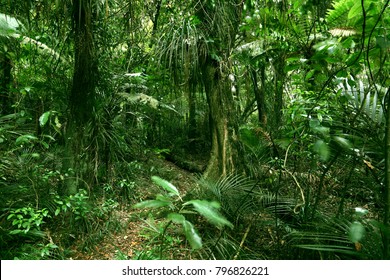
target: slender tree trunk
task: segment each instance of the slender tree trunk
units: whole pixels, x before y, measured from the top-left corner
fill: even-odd
[[[266,127],[267,122],[267,118],[265,110],[265,71],[264,67],[260,67],[261,75],[260,77],[261,81],[261,88],[258,87],[257,73],[255,69],[251,69],[251,74],[253,85],[254,92],[257,106],[258,116],[259,122],[261,126]]]
[[[69,100],[70,113],[68,119],[65,148],[66,152],[64,163],[64,167],[68,173],[72,169],[71,175],[66,183],[65,193],[69,194],[73,194],[77,191],[80,184],[85,185],[91,183],[91,178],[93,178],[93,171],[91,164],[95,151],[92,144],[88,142],[89,135],[87,126],[92,124],[95,100],[95,88],[97,77],[97,65],[94,50],[92,23],[92,5],[91,0],[74,0],[73,5],[74,41],[75,46],[74,69],[73,82]]]
[[[0,110],[0,114],[2,114],[6,115],[12,113],[12,104],[10,94],[10,88],[12,80],[12,73],[11,75],[12,67],[12,62],[10,58],[4,53],[5,54],[0,54],[0,68],[2,72],[0,78],[1,76],[0,91],[0,103],[1,105]]]
[[[273,124],[273,128],[277,131],[282,125],[282,119],[283,99],[284,83],[285,75],[284,71],[285,61],[284,55],[282,52],[277,59],[274,66],[274,93],[275,91],[274,100],[274,109]]]
[[[190,79],[188,87],[188,139],[191,140],[197,137],[196,133],[197,135],[196,120],[196,110],[195,93],[196,87],[194,83]]]
[[[385,136],[385,175],[384,196],[384,222],[385,230],[383,233],[384,255],[384,259],[390,259],[390,86],[387,91],[385,100],[387,104],[385,104],[386,119]]]

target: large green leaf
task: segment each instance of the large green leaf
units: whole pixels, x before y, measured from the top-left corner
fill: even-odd
[[[185,220],[183,223],[184,233],[185,231],[186,238],[190,244],[193,250],[194,249],[200,249],[202,246],[202,240],[201,238],[196,231],[193,225],[189,221]]]
[[[169,182],[157,176],[152,176],[152,178],[151,178],[157,185],[161,187],[167,191],[172,194],[180,197],[180,193],[179,192],[175,186]]]
[[[0,36],[10,36],[15,34],[18,33],[18,28],[19,30],[22,26],[22,24],[15,18],[11,16],[1,13],[0,14]]]
[[[139,209],[146,208],[158,208],[167,206],[171,205],[171,202],[167,201],[155,200],[147,200],[138,203],[134,205],[133,204],[133,208]]]
[[[351,149],[352,145],[351,145],[350,141],[343,137],[338,136],[334,136],[333,138],[340,146],[341,147],[347,150]]]
[[[349,238],[353,243],[360,242],[364,236],[365,234],[365,229],[363,225],[360,222],[356,221],[354,222],[353,222],[349,228]]]
[[[196,231],[194,226],[193,225],[193,224],[186,220],[185,216],[181,214],[177,213],[171,213],[166,217],[174,223],[182,225],[184,230],[185,235],[188,242],[189,242],[192,249],[200,249],[202,246],[202,242],[201,238]]]
[[[362,8],[360,0],[359,2],[358,0],[350,10],[348,13],[348,19],[350,19],[354,18],[358,16],[361,17],[362,15]]]
[[[183,225],[186,220],[185,218],[182,214],[174,213],[169,213],[171,214],[167,214],[169,215],[166,217],[174,223],[181,224]]]
[[[211,223],[219,227],[227,226],[231,228],[233,228],[233,224],[228,221],[225,217],[218,212],[219,204],[215,202],[211,202],[203,200],[192,200],[182,204],[185,205],[192,205],[196,211],[204,217]]]
[[[41,127],[43,127],[47,122],[48,121],[51,114],[51,111],[48,111],[44,113],[40,116],[39,121]]]
[[[316,141],[313,148],[315,152],[319,155],[321,160],[323,161],[327,161],[329,159],[330,155],[330,150],[328,144],[321,139],[320,139]]]
[[[17,138],[15,142],[16,145],[21,145],[27,143],[29,143],[38,139],[37,137],[32,135],[26,134],[27,135],[22,135]]]

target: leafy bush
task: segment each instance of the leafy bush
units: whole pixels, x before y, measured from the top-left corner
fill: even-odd
[[[11,214],[8,215],[7,219],[12,221],[12,226],[17,228],[10,231],[10,234],[22,234],[26,235],[28,233],[32,230],[39,232],[41,230],[41,226],[44,222],[44,218],[51,218],[47,209],[39,209],[37,210],[31,207],[26,207],[10,211]]]

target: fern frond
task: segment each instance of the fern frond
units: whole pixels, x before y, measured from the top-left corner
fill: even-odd
[[[354,5],[356,1],[354,0],[340,0],[338,1],[333,3],[333,8],[328,11],[326,19],[327,23],[331,26],[343,26],[347,23],[348,15],[351,9]]]

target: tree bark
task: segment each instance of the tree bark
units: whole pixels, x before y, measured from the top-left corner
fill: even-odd
[[[258,87],[257,73],[255,69],[251,69],[251,74],[253,85],[254,92],[256,101],[258,114],[259,124],[263,127],[265,128],[267,124],[267,118],[265,108],[265,70],[263,66],[260,67],[261,75],[260,77],[261,81],[261,88]]]
[[[203,70],[205,90],[208,102],[209,108],[211,128],[212,144],[210,158],[204,176],[205,178],[218,179],[219,177],[228,175],[235,172],[239,169],[238,150],[238,138],[237,113],[234,104],[233,97],[227,77],[223,77],[219,67],[218,62],[208,57]]]
[[[384,196],[384,225],[385,229],[383,233],[382,232],[383,238],[384,250],[383,255],[384,253],[384,259],[390,259],[390,86],[387,91],[385,99],[387,104],[385,104],[384,109],[386,113],[385,139],[385,173]]]
[[[0,95],[0,103],[1,105],[0,110],[0,114],[6,115],[12,113],[12,104],[10,94],[10,88],[12,80],[12,73],[11,75],[12,67],[12,61],[5,53],[0,55],[0,68],[2,72],[1,74]]]
[[[235,106],[231,89],[231,84],[228,78],[231,70],[230,63],[230,54],[235,42],[237,31],[240,21],[243,4],[243,0],[230,0],[224,1],[220,0],[213,3],[208,1],[197,2],[198,8],[195,14],[203,24],[203,28],[207,34],[209,38],[213,38],[213,42],[208,43],[209,52],[200,64],[202,72],[202,77],[209,107],[210,125],[212,142],[210,157],[206,170],[203,176],[206,178],[215,179],[242,170],[240,161],[238,155],[239,144],[238,137],[238,114]]]
[[[95,56],[92,23],[92,5],[91,0],[73,0],[74,47],[74,68],[73,81],[69,101],[69,114],[66,134],[64,168],[67,173],[71,170],[70,175],[65,183],[65,194],[75,194],[79,188],[79,184],[88,185],[93,177],[93,170],[91,166],[92,161],[95,151],[92,144],[88,142],[90,136],[88,130],[88,125],[91,125],[95,106],[95,89],[97,77],[97,65]]]
[[[274,69],[274,90],[275,94],[274,98],[274,110],[273,123],[273,127],[277,132],[279,129],[282,125],[282,121],[283,97],[285,73],[284,72],[285,60],[284,55],[282,52],[277,59],[277,62],[275,62]]]

